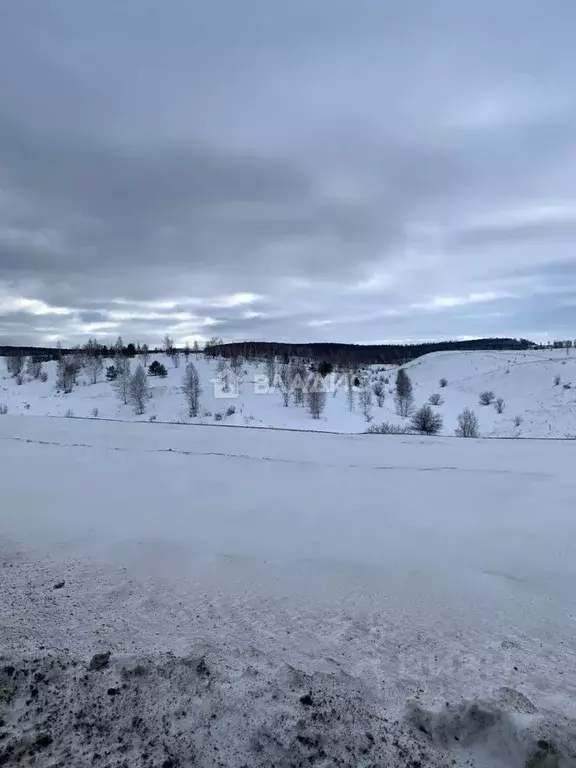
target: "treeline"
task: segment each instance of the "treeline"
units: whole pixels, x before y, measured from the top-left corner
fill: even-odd
[[[205,354],[217,357],[233,358],[241,356],[246,359],[262,359],[275,358],[287,361],[293,358],[300,358],[318,361],[325,360],[338,366],[369,364],[402,364],[428,353],[439,351],[474,350],[482,351],[489,350],[523,350],[537,347],[534,343],[526,339],[498,338],[474,339],[476,340],[436,342],[398,345],[361,345],[337,343],[319,343],[297,344],[273,342],[252,342],[222,343],[207,347]]]
[[[314,361],[328,361],[334,365],[343,366],[370,364],[402,364],[431,352],[465,350],[520,350],[544,348],[526,339],[500,338],[480,338],[475,340],[432,342],[413,344],[361,345],[338,343],[289,343],[254,341],[225,343],[218,339],[212,339],[205,344],[204,354],[216,357],[254,359],[267,359],[274,358],[287,362],[291,359],[298,358]],[[0,356],[34,356],[44,361],[57,360],[62,356],[80,353],[102,358],[134,357],[162,352],[171,355],[182,353],[186,356],[192,353],[198,354],[201,350],[197,342],[179,349],[167,335],[160,347],[150,348],[145,344],[124,343],[120,336],[114,344],[107,345],[90,338],[82,347],[71,349],[56,347],[0,346]],[[553,342],[555,348],[569,346],[571,342]]]
[[[84,345],[71,348],[65,348],[61,346],[53,347],[36,347],[13,345],[0,346],[0,357],[9,357],[14,356],[27,357],[32,356],[40,358],[44,361],[57,360],[64,356],[83,354],[94,357],[109,358],[115,358],[119,357],[134,358],[141,355],[164,353],[170,355],[181,353],[187,356],[193,352],[197,354],[201,351],[198,342],[194,342],[192,347],[187,344],[183,348],[178,348],[167,334],[162,345],[150,349],[147,344],[133,343],[125,343],[120,335],[113,344],[107,345],[100,342],[96,339],[89,338]]]

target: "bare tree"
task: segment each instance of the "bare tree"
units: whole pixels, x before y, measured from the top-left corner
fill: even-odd
[[[498,414],[502,414],[504,412],[505,408],[505,401],[503,397],[499,397],[495,400],[494,404],[494,408]]]
[[[327,396],[323,377],[318,374],[310,377],[307,384],[306,399],[308,410],[314,419],[320,418],[326,406]]]
[[[87,359],[85,368],[90,381],[92,384],[96,384],[103,371],[103,362],[101,356],[91,356]]]
[[[140,359],[144,367],[148,367],[149,353],[149,349],[148,345],[146,343],[142,344],[140,353],[141,355]]]
[[[71,393],[77,382],[77,377],[79,370],[79,366],[77,360],[72,356],[62,356],[57,360],[56,375],[56,389],[62,391],[67,394]]]
[[[231,372],[227,360],[221,357],[218,361],[216,369],[216,374],[220,382],[222,392],[226,393],[230,392],[231,388],[230,377]]]
[[[439,406],[443,405],[444,401],[439,393],[433,393],[429,396],[428,400],[429,404],[435,406]]]
[[[164,339],[164,347],[165,353],[169,356],[173,354],[174,348],[174,343],[173,341],[167,333]]]
[[[195,417],[199,415],[200,405],[200,397],[202,390],[198,373],[193,363],[191,362],[186,365],[183,380],[182,389],[185,396],[188,408],[189,417]]]
[[[205,343],[205,350],[211,347],[222,345],[224,343],[222,338],[215,336],[208,339]]]
[[[238,378],[241,376],[243,370],[244,362],[243,357],[239,355],[235,355],[230,358],[230,367],[235,376]]]
[[[21,353],[15,353],[6,358],[6,364],[7,370],[10,375],[15,378],[21,374],[23,370],[25,358]]]
[[[122,337],[119,335],[114,345],[114,357],[119,358],[124,356],[125,346]]]
[[[306,383],[307,375],[306,367],[303,361],[299,359],[293,359],[290,364],[290,370],[291,388],[294,401],[294,404],[298,406],[304,404],[305,400]]]
[[[469,408],[465,408],[457,417],[458,422],[458,426],[455,432],[456,436],[467,438],[475,438],[479,437],[479,424],[476,415]]]
[[[379,380],[379,381],[375,382],[373,386],[373,392],[375,396],[378,407],[382,407],[384,403],[385,399],[385,388],[383,382]]]
[[[267,359],[265,364],[266,370],[266,374],[269,383],[269,387],[274,387],[274,381],[277,370],[277,365],[275,356]]]
[[[35,355],[31,355],[27,360],[26,369],[27,374],[33,379],[37,380],[41,378],[42,372],[42,358]]]
[[[118,358],[116,362],[116,368],[117,374],[116,379],[111,383],[114,390],[121,401],[125,405],[129,403],[130,396],[131,367],[129,358]]]
[[[171,358],[173,363],[174,368],[179,368],[180,364],[180,354],[176,348],[174,348],[171,354]]]
[[[354,409],[355,399],[354,385],[355,377],[355,373],[350,369],[346,373],[347,397],[347,401],[349,410],[351,413]]]
[[[400,416],[405,417],[409,416],[413,408],[414,399],[411,380],[405,370],[401,368],[398,371],[396,379],[395,396],[396,411]]]
[[[289,406],[293,380],[291,374],[290,366],[284,363],[280,368],[279,374],[280,380],[280,386],[283,403],[285,407]]]
[[[146,372],[143,366],[139,363],[133,375],[129,376],[128,385],[128,398],[134,409],[135,415],[144,415],[146,408],[146,403],[149,398],[149,390]],[[128,368],[129,371],[129,363]]]
[[[359,396],[359,402],[361,410],[367,422],[372,420],[372,392],[368,386],[364,386],[361,390]]]
[[[197,358],[198,353],[200,352],[200,348],[199,344],[197,340],[195,340],[193,344],[193,351]]]

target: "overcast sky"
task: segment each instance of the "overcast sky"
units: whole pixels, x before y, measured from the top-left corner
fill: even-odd
[[[208,338],[370,342],[492,335],[563,338],[576,337],[576,6],[573,0],[482,0],[203,0],[1,0],[0,5],[0,343],[81,343],[88,335],[155,343],[168,331],[179,343]]]

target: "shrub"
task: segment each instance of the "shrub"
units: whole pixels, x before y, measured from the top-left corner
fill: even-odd
[[[207,409],[205,411],[204,409],[203,416],[206,417],[210,417],[213,415],[211,411]]]
[[[151,415],[148,420],[150,422],[152,422],[156,421],[157,417],[157,415]]]
[[[429,396],[428,400],[429,404],[435,406],[439,406],[443,405],[444,401],[439,393],[434,393]]]
[[[480,393],[479,398],[479,404],[485,406],[490,405],[494,401],[495,395],[493,391],[486,390]]]
[[[514,423],[514,427],[520,427],[523,422],[523,417],[519,415],[518,415],[514,418],[513,425]]]
[[[558,386],[560,383],[561,379],[560,375],[556,375],[554,378],[554,386]]]
[[[227,417],[235,415],[236,409],[234,405],[230,405],[227,409],[225,414]]]
[[[458,415],[458,426],[455,432],[456,436],[467,438],[479,438],[479,425],[478,420],[474,412],[467,408]]]
[[[504,411],[505,407],[505,403],[504,398],[500,397],[499,397],[495,400],[494,404],[494,408],[498,414],[502,414]]]
[[[99,408],[95,407],[90,411],[90,415],[94,418],[98,418],[99,414]]]
[[[410,428],[406,426],[394,424],[387,422],[373,425],[365,430],[365,434],[384,434],[401,435],[410,434]]]
[[[21,386],[24,383],[24,379],[22,375],[23,374],[19,374],[14,377],[17,385]]]
[[[214,414],[214,420],[217,421],[222,421],[223,419],[223,414],[218,412]]]
[[[9,410],[7,405],[5,404],[0,404],[0,415],[7,415]]]
[[[563,389],[567,390],[571,389],[571,384],[569,383],[564,383],[563,385]],[[18,382],[18,377],[17,380]]]
[[[167,375],[167,371],[165,366],[156,360],[152,362],[148,369],[148,375],[153,376],[157,376],[164,379]]]
[[[40,374],[39,379],[42,383],[46,383],[48,380],[48,374],[44,371],[43,370]]]
[[[411,421],[411,426],[414,431],[423,434],[430,435],[434,435],[441,431],[443,425],[443,421],[441,415],[433,410],[428,403],[417,410],[413,415]]]
[[[107,381],[111,382],[116,380],[118,376],[118,371],[116,366],[113,365],[106,367],[106,371],[105,376]]]
[[[439,381],[439,385],[441,388],[445,388],[447,386],[448,382],[446,378],[441,378]]]
[[[381,381],[377,381],[373,386],[372,390],[376,398],[377,403],[378,407],[382,407],[385,399],[385,391],[383,383]]]
[[[318,364],[317,371],[323,378],[333,372],[333,366],[331,362],[324,360]]]
[[[74,418],[74,412],[72,408],[68,408],[65,414],[65,417],[68,418]]]

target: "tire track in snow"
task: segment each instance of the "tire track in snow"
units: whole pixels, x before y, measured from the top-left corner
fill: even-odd
[[[193,451],[169,448],[159,448],[157,449],[144,449],[141,453],[163,453],[194,457],[211,457],[260,462],[266,462],[324,468],[351,469],[383,471],[416,472],[421,473],[446,472],[464,474],[495,475],[512,475],[524,477],[545,479],[551,477],[549,473],[539,472],[521,471],[517,472],[507,469],[481,468],[464,468],[451,465],[445,466],[384,465],[352,464],[333,464],[325,462],[264,456],[256,456],[247,454],[210,451]],[[2,437],[0,440],[21,442],[28,444],[67,448],[78,448],[100,450],[91,444],[76,443],[62,443],[54,441],[46,441],[15,437]],[[103,449],[107,451],[135,452],[131,449],[112,446]]]

